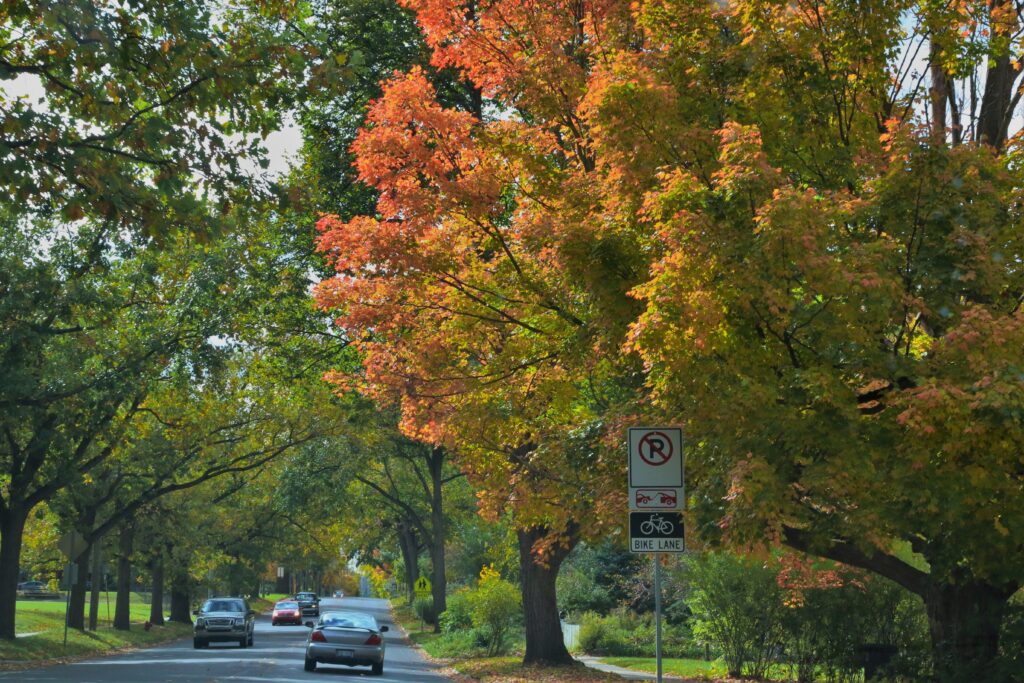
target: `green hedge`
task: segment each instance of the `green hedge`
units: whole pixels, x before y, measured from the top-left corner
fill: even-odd
[[[582,618],[578,646],[584,653],[603,656],[655,657],[655,630],[654,617],[650,614],[640,615],[621,609],[604,616],[591,612],[585,613]],[[684,626],[673,626],[662,620],[662,649],[664,657],[699,657],[704,655],[703,647],[694,641],[689,629]]]

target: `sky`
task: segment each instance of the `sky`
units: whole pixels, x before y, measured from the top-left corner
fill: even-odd
[[[287,116],[283,122],[281,129],[270,134],[264,141],[264,145],[267,149],[270,163],[266,173],[272,176],[279,176],[287,171],[300,150],[302,142],[301,133],[291,117]],[[34,108],[46,109],[43,86],[38,76],[30,74],[22,74],[13,79],[0,81],[0,91],[8,98],[27,97]],[[257,167],[253,164],[251,169],[255,172]]]

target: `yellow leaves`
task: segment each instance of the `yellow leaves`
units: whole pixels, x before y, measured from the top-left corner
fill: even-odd
[[[1010,531],[1003,524],[1000,516],[996,516],[993,520],[993,524],[996,530],[1001,536],[1006,537],[1010,535]]]

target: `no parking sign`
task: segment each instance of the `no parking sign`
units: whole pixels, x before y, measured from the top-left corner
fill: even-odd
[[[634,510],[684,510],[684,492],[682,438],[681,429],[670,427],[629,428],[629,494],[630,508]]]

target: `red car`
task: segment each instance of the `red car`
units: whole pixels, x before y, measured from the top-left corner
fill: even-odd
[[[303,625],[300,608],[298,603],[294,601],[282,601],[276,603],[272,614],[272,625],[285,624]]]

